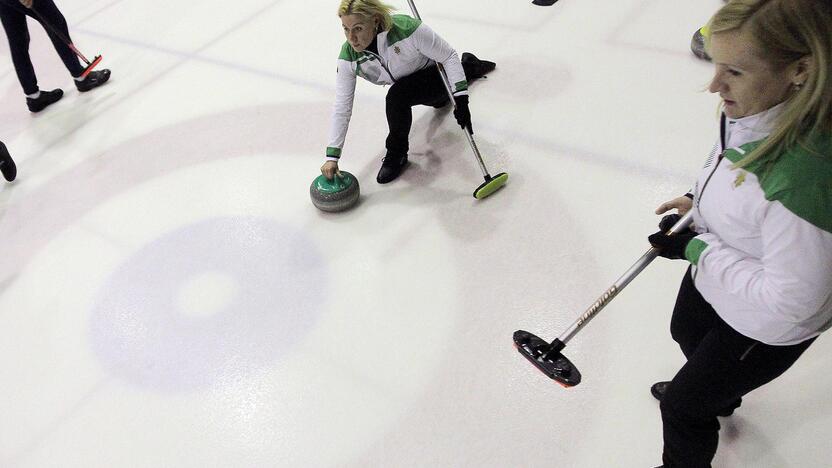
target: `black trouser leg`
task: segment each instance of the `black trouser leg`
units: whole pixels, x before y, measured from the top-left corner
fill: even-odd
[[[691,274],[691,268],[688,268],[684,276],[677,295],[670,326],[671,336],[679,345],[684,355],[689,359],[710,330],[714,328],[721,320],[711,306],[702,296],[695,287]]]
[[[29,95],[37,93],[38,89],[37,80],[34,69],[29,54],[29,44],[30,38],[26,20],[26,14],[19,9],[8,5],[4,3],[0,3],[0,19],[7,36],[12,60],[17,76],[25,94]],[[17,4],[22,8],[22,5]]]
[[[407,154],[409,147],[408,139],[412,121],[412,106],[436,101],[445,91],[439,74],[436,67],[429,67],[401,79],[392,85],[386,96],[386,110],[389,132],[386,142],[386,146],[388,153],[403,155]]]
[[[475,65],[472,63],[462,63],[464,73],[466,77],[466,80],[469,84],[478,79],[482,77],[482,76],[477,75],[474,69]]]
[[[708,467],[717,449],[719,425],[717,414],[734,404],[744,395],[778,377],[789,368],[810,345],[814,338],[793,346],[770,346],[744,336],[734,330],[721,319],[695,288],[688,272],[682,283],[671,323],[672,336],[680,345],[688,360],[673,379],[661,401],[664,442],[663,463],[668,467]]]
[[[73,77],[79,77],[83,72],[84,68],[80,63],[79,59],[65,41],[71,41],[67,23],[64,17],[52,0],[34,0],[33,7],[46,23],[47,22],[51,27],[43,25],[55,49],[68,70]],[[53,31],[52,28],[56,29],[60,34],[60,36]],[[33,13],[33,18],[38,19]]]
[[[386,142],[386,146],[388,153],[403,155],[408,153],[409,145],[408,138],[412,123],[412,106],[417,105],[437,105],[447,101],[447,93],[436,65],[419,71],[399,80],[391,86],[386,98],[386,110],[389,132]],[[471,67],[463,63],[463,68],[467,77],[472,75]]]
[[[8,39],[13,63],[18,77],[25,94],[33,94],[38,91],[37,78],[29,54],[29,44],[30,38],[26,18],[28,16],[40,21],[32,11],[24,7],[17,1],[5,0],[0,2],[0,17]],[[56,51],[70,73],[74,77],[80,76],[84,69],[75,54],[63,40],[70,40],[66,21],[52,0],[34,0],[33,7],[49,25],[56,29],[65,37],[61,38],[47,26],[43,25]]]
[[[688,267],[679,290],[671,321],[671,336],[679,345],[686,358],[690,359],[709,332],[719,325],[725,325],[713,308],[702,296],[695,287],[691,274],[692,269]],[[742,399],[738,399],[726,405],[722,410],[729,410],[739,408]]]

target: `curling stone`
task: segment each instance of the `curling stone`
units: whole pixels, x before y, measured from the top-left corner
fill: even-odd
[[[709,28],[707,25],[695,31],[691,40],[691,50],[696,57],[706,61],[711,61],[711,58],[708,54],[706,48],[706,39],[709,35]]]
[[[349,172],[342,171],[331,180],[322,175],[315,178],[310,187],[310,196],[313,204],[319,209],[326,212],[338,212],[346,210],[353,206],[358,202],[360,194],[358,179]]]

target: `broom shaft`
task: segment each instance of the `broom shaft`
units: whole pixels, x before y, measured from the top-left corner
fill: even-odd
[[[80,58],[87,64],[85,65],[90,65],[90,62],[86,58],[63,33],[58,30],[52,24],[48,22],[42,17],[38,11],[33,8],[30,8],[37,17],[41,23],[57,36],[60,39]]]
[[[633,280],[659,255],[660,249],[653,247],[643,255],[606,291],[557,339],[565,345],[570,340],[598,314],[622,290]],[[675,234],[688,228],[692,222],[692,210],[686,214],[672,227],[668,233],[670,235]]]
[[[488,181],[492,178],[489,173],[483,159],[475,142],[472,133],[470,129],[466,128],[464,129],[468,142],[476,157],[479,166],[486,181]],[[445,70],[442,64],[437,62],[437,67],[442,79],[443,84],[454,110],[456,109],[456,104],[451,86]],[[416,18],[421,20],[419,13],[413,0],[408,0],[409,7]]]

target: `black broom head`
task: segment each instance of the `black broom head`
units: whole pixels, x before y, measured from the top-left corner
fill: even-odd
[[[520,353],[539,370],[547,376],[567,388],[577,385],[581,382],[581,375],[577,368],[560,351],[565,346],[558,340],[551,344],[531,333],[518,329],[513,336],[515,346]]]

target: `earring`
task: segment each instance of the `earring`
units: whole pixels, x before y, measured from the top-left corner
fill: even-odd
[[[804,83],[793,83],[793,88],[794,86],[795,91],[800,91]]]

